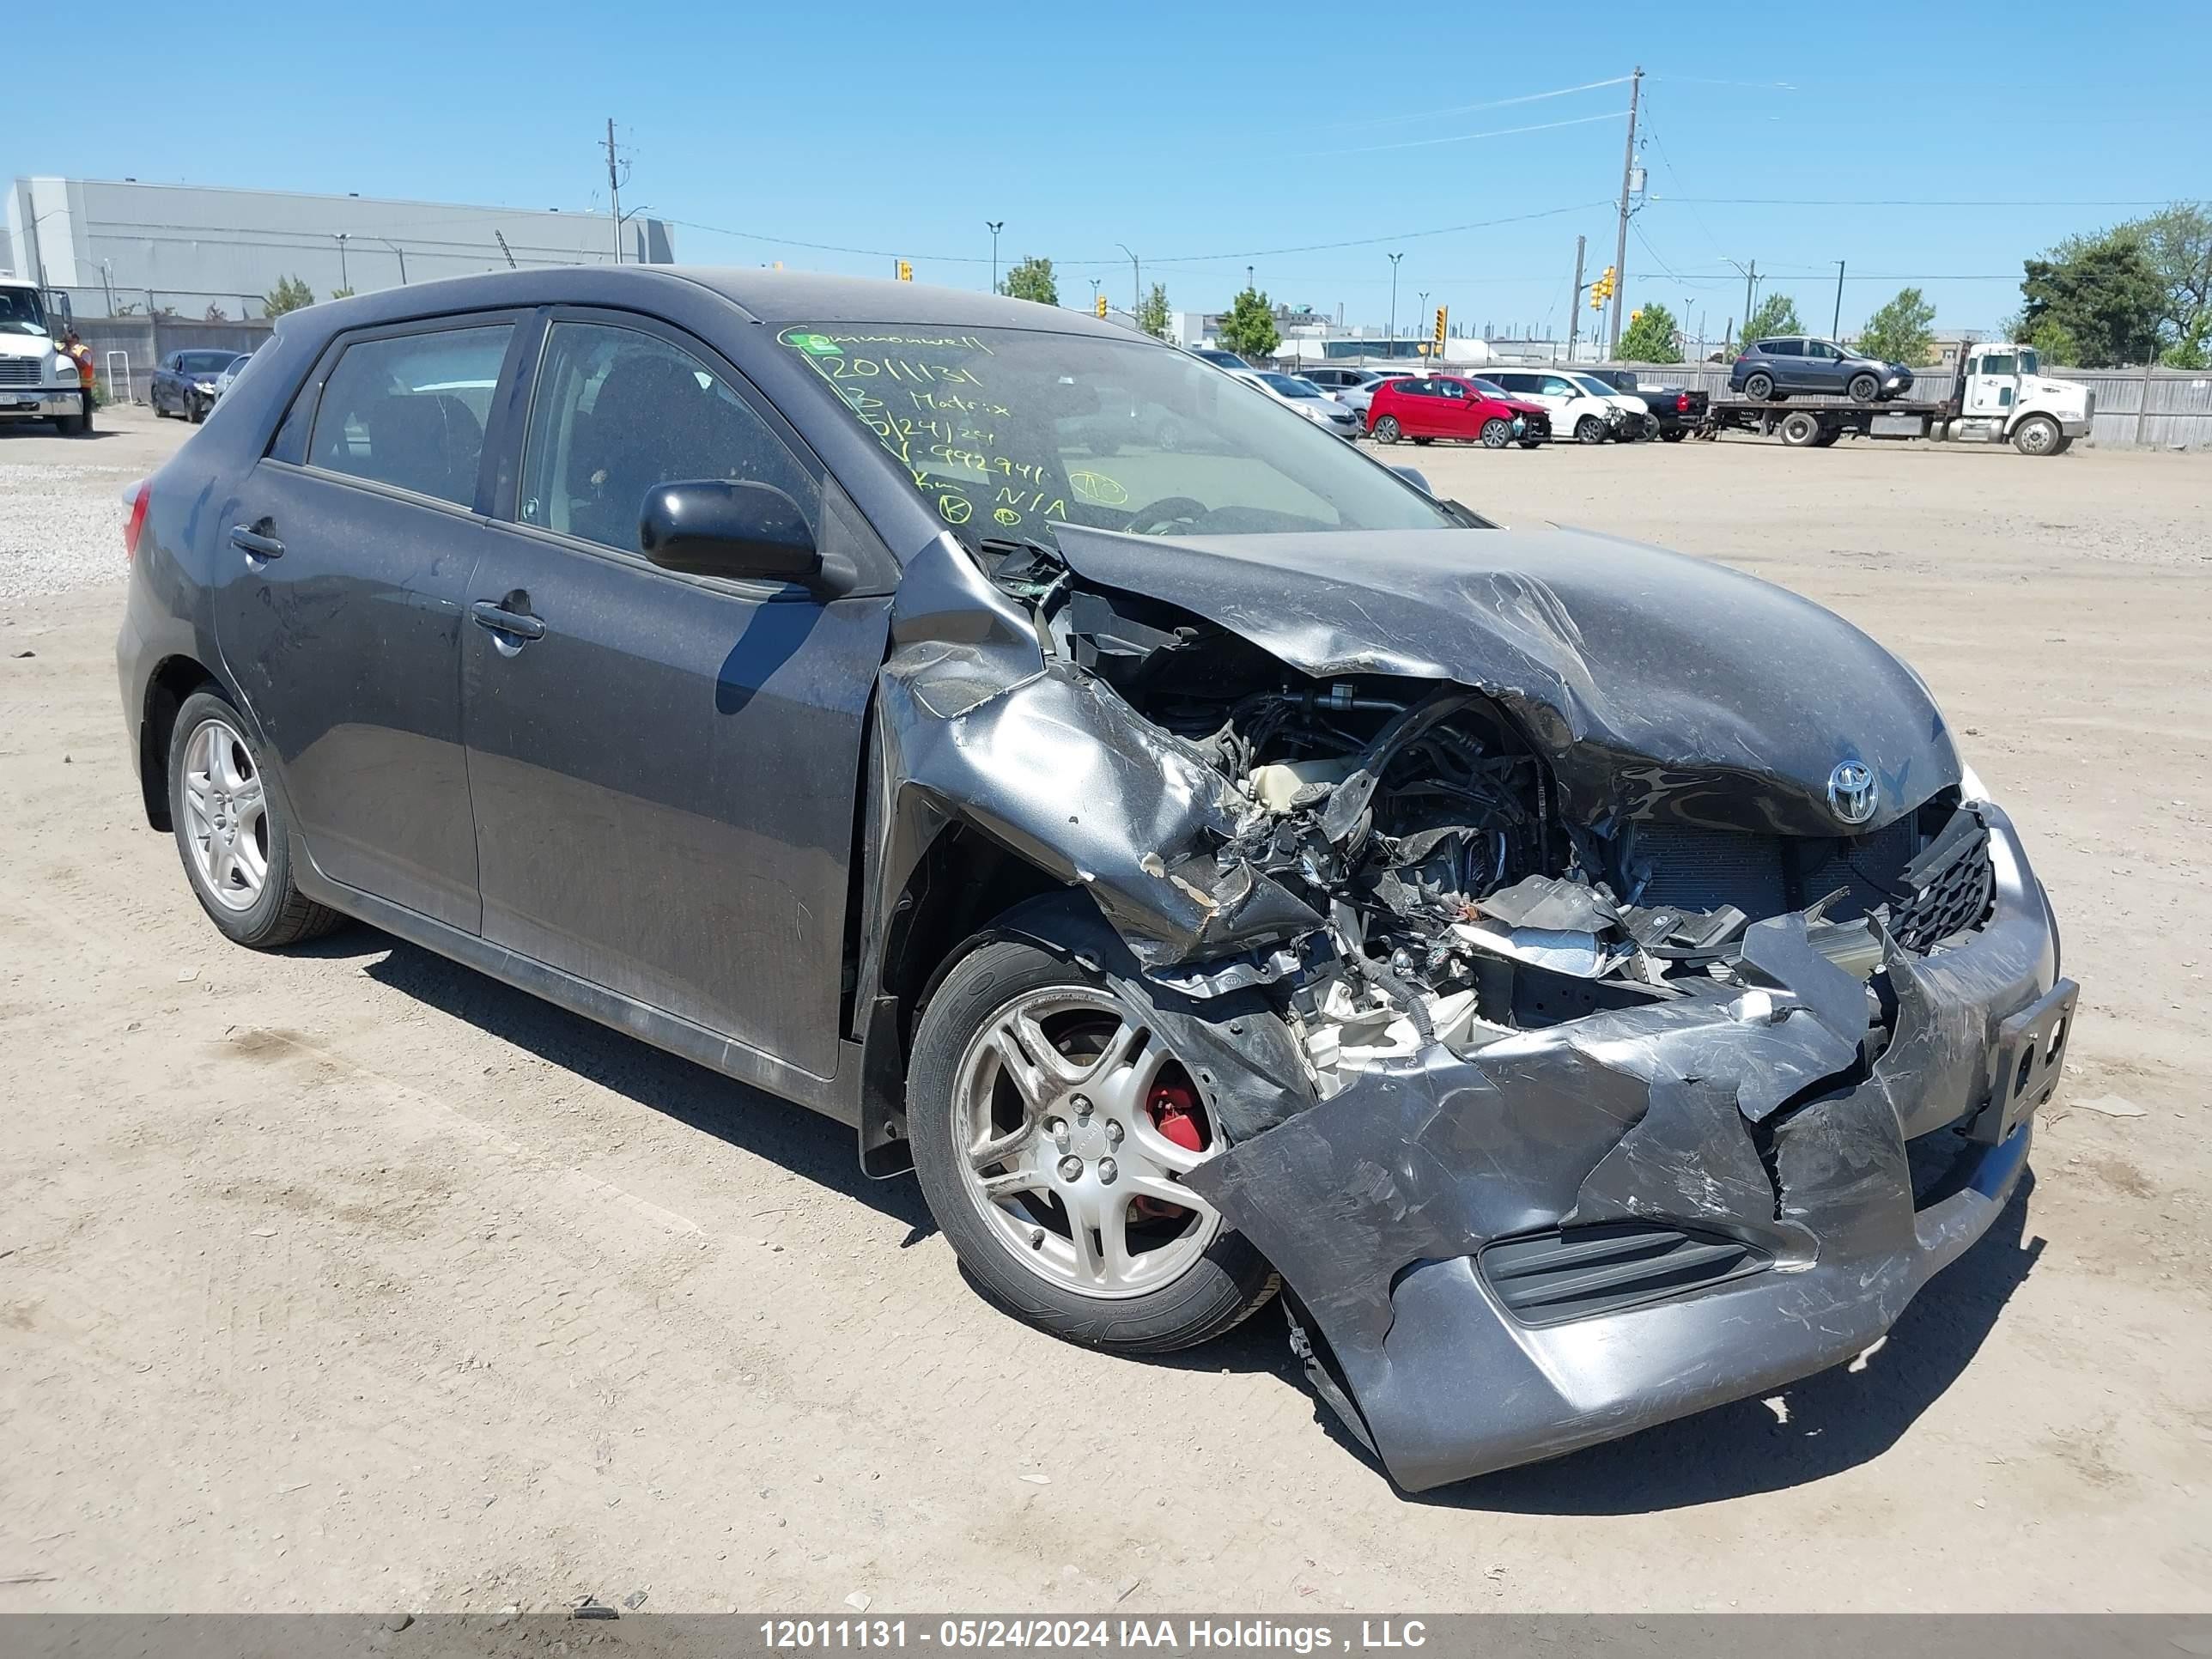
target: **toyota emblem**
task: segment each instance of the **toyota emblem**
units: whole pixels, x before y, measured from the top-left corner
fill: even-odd
[[[1844,823],[1854,826],[1864,824],[1874,817],[1880,801],[1880,787],[1872,769],[1859,762],[1847,761],[1838,764],[1831,773],[1826,789],[1828,801],[1837,818]]]

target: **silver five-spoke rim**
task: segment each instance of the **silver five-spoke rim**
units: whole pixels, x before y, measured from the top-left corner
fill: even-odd
[[[269,832],[264,785],[241,735],[225,721],[213,718],[195,729],[185,758],[184,800],[188,843],[194,866],[204,890],[226,908],[242,912],[261,897],[268,875]]]
[[[1176,1279],[1203,1255],[1222,1228],[1218,1212],[1179,1179],[1211,1154],[1211,1138],[1195,1150],[1164,1133],[1158,1112],[1163,1103],[1200,1104],[1189,1079],[1158,1034],[1109,994],[1078,986],[1027,993],[1000,1006],[968,1045],[955,1085],[956,1126],[964,1186],[981,1217],[1013,1256],[1048,1281],[1095,1297],[1124,1298],[1157,1291]]]

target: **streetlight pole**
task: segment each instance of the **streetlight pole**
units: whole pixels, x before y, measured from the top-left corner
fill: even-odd
[[[1837,262],[1838,270],[1835,305],[1832,320],[1831,339],[1839,339],[1840,310],[1846,261],[1839,258]]]
[[[986,221],[986,225],[992,235],[992,270],[991,291],[995,295],[999,288],[999,237],[1003,227],[1004,221],[993,222]]]
[[[1625,277],[1626,242],[1631,210],[1631,187],[1634,178],[1636,143],[1642,70],[1639,64],[1632,75],[1622,183],[1619,207],[1613,290],[1608,326],[1607,360],[1616,360],[1625,301],[1620,284]]]
[[[342,232],[334,234],[341,259],[341,289],[350,292],[350,284],[347,271],[346,248],[351,233]]]
[[[1133,319],[1140,313],[1142,300],[1140,267],[1138,255],[1125,244],[1117,242],[1116,246],[1130,258],[1133,269],[1133,299],[1132,315]]]
[[[1396,356],[1395,346],[1395,307],[1399,265],[1403,255],[1401,252],[1387,254],[1392,267],[1390,311],[1386,342],[1386,355],[1393,358]]]

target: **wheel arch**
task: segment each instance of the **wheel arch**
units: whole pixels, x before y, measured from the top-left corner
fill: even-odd
[[[168,753],[178,714],[184,702],[198,690],[212,689],[236,706],[240,700],[208,666],[187,653],[174,653],[160,660],[148,678],[140,708],[137,763],[148,824],[165,833],[173,829],[167,799]]]

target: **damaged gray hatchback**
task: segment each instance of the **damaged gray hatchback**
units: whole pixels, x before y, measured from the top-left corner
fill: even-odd
[[[854,1126],[870,1173],[913,1172],[974,1281],[1019,1318],[1077,1342],[1151,1353],[1216,1337],[1278,1294],[1311,1384],[1404,1487],[1419,1489],[1608,1438],[1802,1377],[1865,1348],[2004,1206],[2060,1074],[2075,998],[2042,887],[1912,672],[1819,606],[1720,566],[1588,533],[1492,526],[1191,357],[1067,312],[904,284],[641,267],[517,272],[402,289],[293,313],[199,434],[136,496],[119,667],[148,819],[174,834],[191,888],[227,936],[269,948],[356,917]]]

